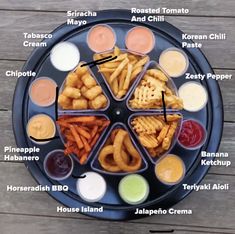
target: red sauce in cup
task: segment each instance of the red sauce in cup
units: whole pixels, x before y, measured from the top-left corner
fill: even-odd
[[[196,121],[192,120],[187,120],[183,122],[180,134],[178,139],[180,144],[183,146],[185,146],[187,148],[196,148],[201,146],[204,142],[206,134],[205,130],[201,124]]]

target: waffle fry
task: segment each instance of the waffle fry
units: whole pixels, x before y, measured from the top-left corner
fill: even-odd
[[[163,123],[160,121],[154,116],[149,116],[143,117],[145,116],[141,116],[133,119],[131,123],[133,125],[133,129],[138,133],[151,134],[157,133],[156,132],[161,130],[163,127]]]
[[[167,85],[168,78],[166,77],[164,73],[157,69],[148,69],[139,84],[136,88],[133,95],[132,99],[129,102],[130,107],[136,109],[149,109],[156,108],[158,109],[163,107],[162,98],[162,92],[164,92],[165,99],[165,103],[167,108],[178,109],[183,109],[183,103],[182,99],[181,99],[175,95],[174,95],[172,91]]]
[[[178,123],[181,118],[181,116],[177,114],[171,114],[173,115],[169,115],[165,116],[170,120],[166,124],[164,121],[164,117],[162,116],[140,116],[136,117],[131,121],[131,125],[133,129],[137,134],[140,144],[144,146],[152,157],[155,157],[160,156],[169,149],[171,145],[176,131],[178,126]]]

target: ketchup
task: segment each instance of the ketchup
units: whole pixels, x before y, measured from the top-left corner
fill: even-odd
[[[191,148],[196,147],[200,145],[204,139],[205,135],[205,131],[203,127],[197,122],[193,120],[188,120],[183,122],[180,134],[178,139],[179,141],[183,146]]]

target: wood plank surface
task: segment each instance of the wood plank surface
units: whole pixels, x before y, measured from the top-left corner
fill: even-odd
[[[15,230],[17,230],[17,233],[22,233],[26,234],[39,233],[53,234],[57,233],[86,234],[96,233],[101,234],[108,234],[112,233],[119,234],[135,234],[152,233],[149,231],[160,231],[157,233],[164,233],[162,231],[171,231],[172,229],[174,234],[199,234],[197,233],[206,234],[211,234],[234,233],[234,230],[228,229],[221,231],[221,229],[197,228],[192,227],[192,229],[189,227],[166,225],[139,223],[114,222],[100,221],[101,220],[72,219],[64,218],[27,215],[23,215],[15,214],[17,215],[7,214],[0,214],[0,222],[2,234],[15,234]]]
[[[175,234],[218,233],[235,233],[235,225],[234,221],[235,213],[235,201],[234,197],[235,189],[235,152],[235,84],[234,80],[235,74],[235,0],[181,0],[148,0],[144,1],[80,0],[59,1],[55,0],[43,0],[39,1],[31,0],[0,0],[0,43],[0,88],[0,128],[1,132],[0,143],[0,189],[1,193],[0,206],[0,220],[1,234],[33,234],[46,233],[50,234],[79,233],[85,234],[96,233],[112,233],[116,234],[148,233],[152,230],[174,230]],[[66,10],[83,10],[124,9],[128,9],[132,7],[145,8],[167,7],[172,8],[189,8],[190,12],[186,17],[176,13],[176,16],[165,16],[166,20],[186,33],[198,34],[219,33],[226,33],[228,38],[224,41],[204,41],[202,50],[217,74],[227,73],[234,75],[232,80],[219,82],[223,97],[225,117],[224,132],[219,152],[228,152],[232,165],[228,168],[216,166],[210,168],[209,172],[201,183],[230,183],[230,191],[206,191],[194,192],[175,206],[174,209],[193,209],[193,215],[157,215],[138,220],[123,222],[114,222],[98,220],[79,214],[56,213],[56,207],[61,205],[45,192],[31,192],[23,193],[6,191],[6,185],[37,185],[22,162],[7,162],[3,160],[3,145],[10,145],[15,146],[11,121],[11,104],[17,78],[5,77],[6,70],[20,70],[33,49],[22,47],[24,32],[47,33],[66,21]]]
[[[22,32],[36,32],[34,33],[50,32],[55,28],[66,21],[66,16],[64,13],[46,12],[25,12],[27,11],[14,12],[14,14],[10,11],[2,11],[1,13],[0,32],[1,30],[0,39],[1,43],[0,52],[0,59],[26,60],[32,50],[32,48],[21,46],[24,40]],[[235,68],[235,59],[231,59],[235,57],[235,31],[233,30],[235,25],[235,18],[229,18],[213,17],[208,20],[208,17],[188,17],[178,16],[176,17],[170,16],[165,19],[186,33],[191,33],[193,34],[198,33],[203,34],[223,32],[227,34],[227,39],[222,41],[204,41],[202,49],[213,67],[216,68]]]
[[[175,226],[173,227],[180,226],[190,229],[194,227],[205,228],[210,228],[210,230],[217,229],[223,230],[232,229],[235,231],[235,223],[232,221],[235,214],[234,208],[227,212],[228,207],[234,207],[235,203],[233,196],[235,189],[235,185],[234,176],[224,175],[207,175],[202,183],[230,183],[230,188],[229,192],[225,191],[207,191],[193,192],[186,198],[175,206],[173,207],[176,209],[193,209],[193,215],[161,215],[148,217],[140,220],[131,221],[130,223],[142,223],[161,224]],[[36,185],[36,183],[26,169],[22,163],[6,163],[2,162],[0,165],[0,178],[5,178],[0,184],[1,197],[0,204],[1,209],[0,213],[21,214],[42,216],[74,218],[79,223],[79,219],[92,219],[78,214],[56,213],[56,207],[61,205],[45,192],[6,192],[6,185],[11,185],[15,186],[19,185],[24,186],[31,186]],[[208,220],[213,220],[213,223],[208,223]],[[222,201],[226,201],[226,205]],[[100,223],[102,225],[101,220]]]
[[[48,0],[35,1],[27,0],[0,0],[0,9],[25,10],[48,11],[56,11],[79,10],[92,10],[115,9],[131,9],[132,7],[143,8],[153,8],[164,7],[176,9],[189,8],[190,12],[189,15],[204,16],[235,16],[234,9],[234,0],[223,0],[225,1],[217,0],[180,0],[182,1],[174,0],[151,0],[139,1],[131,0],[127,1],[123,0],[116,1],[104,0],[100,1],[94,0],[79,0],[79,2],[76,0],[63,1],[53,0],[48,1]]]

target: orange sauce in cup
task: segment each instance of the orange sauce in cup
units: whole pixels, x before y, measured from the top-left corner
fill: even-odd
[[[115,45],[116,41],[116,37],[114,31],[109,26],[101,24],[102,25],[97,25],[93,27],[92,27],[88,33],[87,40],[88,45],[90,48],[92,50],[97,53],[107,51],[113,49],[113,48]]]
[[[130,50],[139,53],[146,54],[150,52],[153,48],[155,44],[155,39],[153,34],[151,30],[145,27],[139,26],[133,28],[127,33],[126,40],[126,47]]]
[[[48,78],[44,77],[43,77],[35,80],[31,85],[29,94],[31,99],[36,105],[45,107],[48,106],[52,105],[55,101],[56,95],[56,83],[52,80]]]

